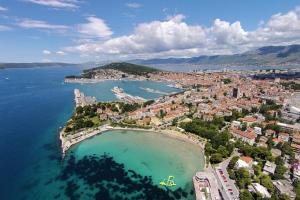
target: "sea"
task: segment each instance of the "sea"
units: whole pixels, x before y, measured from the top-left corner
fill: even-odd
[[[98,101],[112,101],[117,99],[110,90],[116,85],[122,88],[129,94],[149,99],[153,99],[163,95],[159,93],[152,93],[142,88],[148,88],[165,93],[177,92],[180,90],[170,86],[166,83],[147,81],[108,81],[90,84],[64,84],[64,76],[72,74],[79,74],[83,68],[71,66],[69,67],[52,67],[17,69],[6,69],[0,70],[0,199],[7,200],[13,200],[84,199],[129,199],[195,199],[192,182],[192,177],[195,172],[203,169],[204,163],[203,154],[197,146],[156,133],[137,131],[109,131],[86,140],[72,147],[64,158],[62,158],[58,136],[59,129],[64,126],[74,110],[74,96],[73,91],[76,87],[88,95],[95,96]],[[176,185],[170,187],[162,186],[158,183],[165,182],[170,178]]]

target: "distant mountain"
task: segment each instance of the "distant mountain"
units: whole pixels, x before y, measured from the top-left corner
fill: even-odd
[[[158,59],[154,59],[144,60],[140,59],[128,61],[129,62],[137,64],[152,65],[213,65],[236,66],[279,66],[296,65],[300,65],[300,45],[290,45],[288,46],[267,46],[259,48],[253,51],[249,51],[244,53],[239,54],[227,55],[202,56],[187,58],[174,58]]]
[[[0,69],[9,68],[29,68],[40,67],[44,67],[61,66],[68,66],[75,65],[77,64],[63,63],[0,63]]]

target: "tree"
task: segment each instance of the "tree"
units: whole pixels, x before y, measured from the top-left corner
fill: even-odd
[[[285,194],[281,194],[280,196],[279,194],[279,200],[290,200],[290,197],[289,196]]]
[[[266,175],[264,175],[260,177],[260,182],[261,182],[260,184],[267,188],[268,191],[272,193],[274,192],[274,187],[270,177]]]
[[[300,200],[300,182],[299,181],[295,181],[294,184],[294,188],[296,195],[296,200]]]
[[[220,145],[217,150],[217,153],[221,154],[223,157],[224,158],[226,158],[227,157],[229,153],[226,148],[225,146]]]
[[[218,163],[222,162],[223,158],[222,154],[218,153],[213,153],[215,154],[212,154],[210,159],[211,163]]]
[[[205,145],[205,152],[206,156],[208,156],[216,152],[217,151],[213,148],[211,143],[209,142],[208,141]]]
[[[238,156],[234,156],[230,161],[227,168],[230,169],[234,169],[236,163],[239,159],[239,157]]]
[[[247,190],[242,190],[240,194],[240,200],[254,200],[254,199],[251,193]]]
[[[262,169],[260,165],[253,165],[252,167],[254,171],[254,174],[257,176],[259,176],[261,172],[261,168]]]
[[[76,114],[82,114],[83,112],[83,108],[80,106],[79,105],[76,109]]]
[[[237,183],[239,187],[239,188],[243,188],[243,189],[247,187],[250,183],[251,185],[251,175],[248,170],[244,168],[241,168],[236,171]]]

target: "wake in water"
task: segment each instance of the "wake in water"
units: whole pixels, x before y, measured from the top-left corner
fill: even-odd
[[[157,90],[156,90],[149,88],[139,87],[139,88],[148,92],[153,93],[165,95],[168,95],[169,93]]]

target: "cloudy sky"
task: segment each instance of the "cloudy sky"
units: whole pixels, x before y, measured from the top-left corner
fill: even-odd
[[[48,62],[52,61],[67,62],[78,62],[112,60],[122,60],[140,58],[189,57],[193,56],[240,53],[261,46],[273,45],[300,44],[300,0],[167,0],[139,0],[133,1],[117,0],[0,0],[0,62]]]

